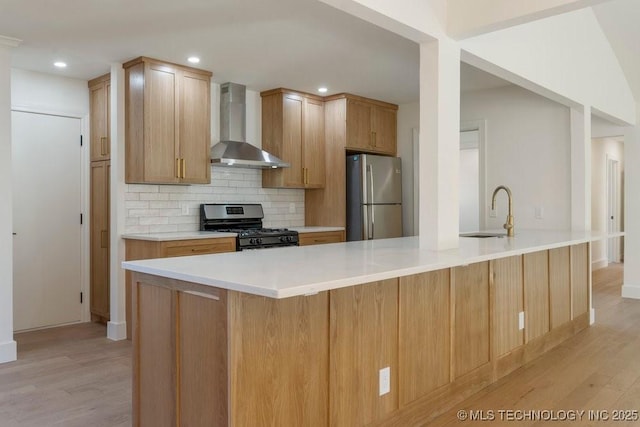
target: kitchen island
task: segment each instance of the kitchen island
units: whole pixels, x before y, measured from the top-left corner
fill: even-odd
[[[596,237],[589,233],[521,231],[514,238],[461,238],[459,249],[438,252],[421,249],[417,238],[402,238],[127,262],[122,265],[133,272],[134,425],[281,426],[314,426],[419,425],[590,325],[590,241]]]

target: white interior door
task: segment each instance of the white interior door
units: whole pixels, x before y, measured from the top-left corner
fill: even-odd
[[[79,141],[81,130],[80,119],[13,111],[12,116],[12,143],[14,231],[14,327],[16,331],[81,321],[81,227],[80,223],[81,201],[81,153]]]
[[[619,183],[620,179],[619,164],[618,160],[607,157],[607,230],[609,234],[615,233],[620,231],[620,192]],[[617,237],[607,239],[608,245],[608,261],[615,263],[620,262],[621,258],[620,253],[620,243],[621,239]]]

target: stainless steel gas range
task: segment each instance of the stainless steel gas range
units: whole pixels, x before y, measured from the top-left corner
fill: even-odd
[[[201,204],[200,211],[200,231],[232,232],[237,234],[236,246],[237,250],[268,248],[273,247],[298,246],[298,232],[286,229],[263,228],[262,221],[264,214],[261,204]]]

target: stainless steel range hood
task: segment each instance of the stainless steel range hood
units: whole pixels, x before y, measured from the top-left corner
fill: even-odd
[[[252,168],[271,168],[290,167],[290,164],[255,146],[245,142],[246,116],[245,108],[246,90],[244,85],[232,83],[225,83],[220,86],[220,135],[221,141],[211,148],[211,163],[220,166],[226,166]]]

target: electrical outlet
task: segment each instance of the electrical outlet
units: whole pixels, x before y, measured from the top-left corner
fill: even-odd
[[[491,207],[489,207],[489,217],[494,218],[498,217],[497,216],[497,211],[495,209],[491,209]]]
[[[518,318],[519,330],[523,330],[525,327],[525,315],[524,311],[520,312],[519,311]]]
[[[189,215],[189,206],[187,205],[182,205],[182,215]]]
[[[294,214],[296,213],[296,210],[295,203],[290,203],[289,206],[289,213]]]
[[[390,392],[391,387],[390,368],[389,366],[379,370],[379,395],[382,396]]]
[[[535,218],[538,219],[543,219],[544,217],[544,207],[540,206],[535,208]]]

